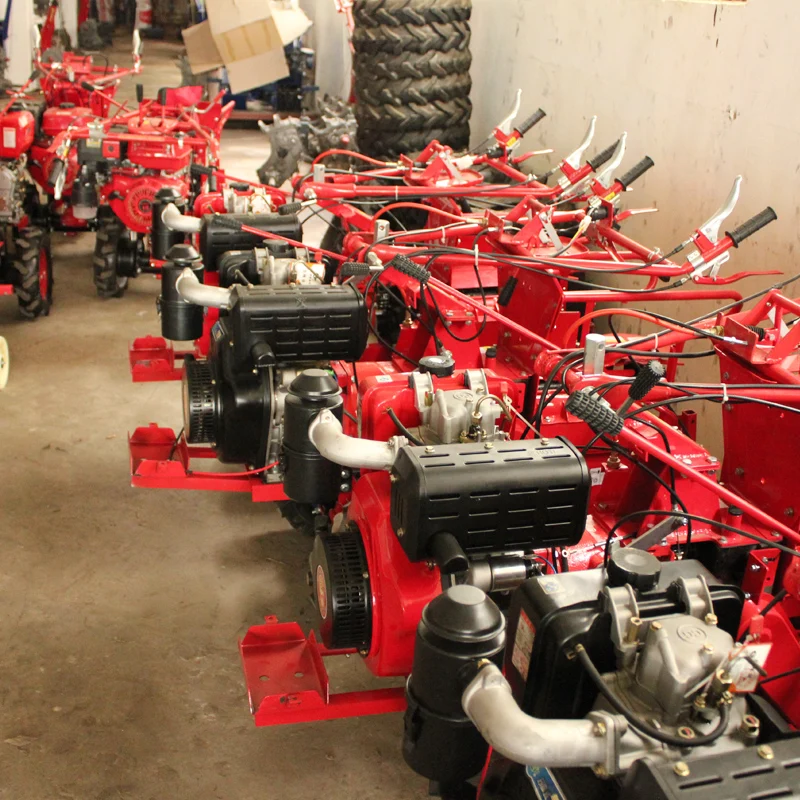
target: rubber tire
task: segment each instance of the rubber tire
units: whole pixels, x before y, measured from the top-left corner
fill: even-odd
[[[440,129],[428,129],[417,131],[393,132],[367,130],[361,129],[358,133],[358,143],[360,151],[378,158],[394,158],[402,153],[408,155],[420,152],[434,139],[457,150],[467,148],[469,143],[470,128],[468,122],[456,127]]]
[[[15,293],[17,297],[21,316],[31,320],[48,315],[52,304],[53,284],[53,273],[49,234],[39,227],[30,227],[23,229],[14,229],[15,256],[11,263],[11,267],[14,274]],[[42,276],[40,272],[42,257],[47,260]],[[46,282],[42,286],[42,277]]]
[[[404,55],[398,56],[384,55],[377,59],[372,55],[354,55],[354,70],[357,84],[361,81],[380,80],[397,81],[407,78],[421,80],[434,77],[443,78],[456,73],[469,73],[472,61],[471,53],[467,50],[443,52],[432,51],[419,54],[411,59]]]
[[[407,25],[398,27],[386,26],[374,27],[356,27],[351,40],[356,54],[392,54],[398,56],[409,53],[427,53],[432,50],[441,52],[468,50],[471,35],[469,22],[463,21],[448,23],[436,23],[428,25]]]
[[[300,504],[290,500],[288,501],[279,501],[277,505],[282,517],[291,525],[293,529],[311,537],[316,536],[316,529],[314,523],[314,517],[311,506],[306,504]]]
[[[472,0],[355,0],[353,7],[353,17],[356,25],[367,27],[414,25],[424,25],[469,20],[472,8]]]
[[[117,257],[119,240],[125,230],[125,226],[110,209],[104,207],[100,211],[93,262],[94,283],[99,297],[106,299],[122,297],[128,287],[128,278],[117,274]]]
[[[450,101],[434,101],[425,105],[411,104],[401,106],[389,105],[371,105],[360,103],[354,108],[359,129],[367,129],[371,131],[418,131],[427,128],[443,128],[456,127],[469,122],[472,106],[469,97],[463,97]]]
[[[452,74],[441,78],[424,78],[420,80],[409,78],[394,80],[377,80],[366,77],[356,82],[355,89],[358,104],[378,106],[382,105],[405,106],[411,104],[423,105],[438,101],[446,102],[469,97],[472,85],[471,77],[468,72]]]

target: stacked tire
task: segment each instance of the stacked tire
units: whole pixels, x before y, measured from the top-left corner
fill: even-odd
[[[433,138],[458,150],[469,146],[470,93],[471,83],[469,71],[471,65],[469,20],[473,0],[355,0],[353,10],[355,25],[353,34],[357,137],[360,152],[381,158],[420,152]]]

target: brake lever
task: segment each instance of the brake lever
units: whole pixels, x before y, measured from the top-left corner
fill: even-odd
[[[508,135],[513,131],[512,124],[518,113],[521,105],[522,90],[518,87],[516,94],[515,101],[510,114],[499,123],[496,128],[505,134]]]
[[[702,276],[697,278],[692,282],[703,285],[728,285],[750,277],[769,275],[783,275],[785,272],[778,270],[768,270],[764,271],[742,271],[723,278],[716,276]]]

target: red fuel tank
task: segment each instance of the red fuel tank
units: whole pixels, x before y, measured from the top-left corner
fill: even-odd
[[[42,132],[47,136],[53,137],[65,130],[74,123],[80,124],[86,121],[86,118],[93,118],[94,115],[91,109],[86,107],[72,107],[68,108],[49,108],[45,110],[42,121]]]
[[[0,115],[0,158],[5,159],[16,160],[24,153],[28,151],[34,140],[35,126],[35,120],[33,114],[25,109],[16,111],[10,111]]]

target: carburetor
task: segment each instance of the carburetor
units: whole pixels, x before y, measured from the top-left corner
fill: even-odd
[[[415,404],[421,419],[421,432],[423,441],[440,444],[505,441],[509,435],[499,429],[498,422],[507,407],[506,401],[491,394],[484,371],[480,369],[465,370],[464,388],[445,390],[435,388],[433,378],[452,374],[454,362],[446,356],[428,356],[419,361],[422,369],[411,374],[410,381],[415,394]]]

